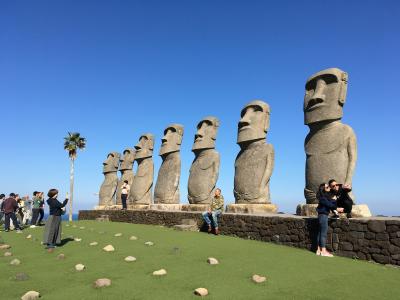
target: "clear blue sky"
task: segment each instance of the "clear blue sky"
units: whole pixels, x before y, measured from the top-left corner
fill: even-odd
[[[92,208],[97,202],[96,194],[103,179],[102,163],[107,153],[134,146],[142,133],[151,132],[156,135],[155,156],[155,176],[162,160],[158,155],[163,129],[171,122],[183,123],[185,131],[182,147],[181,201],[186,203],[188,172],[194,156],[191,149],[197,122],[205,115],[215,115],[221,120],[216,147],[221,154],[220,185],[228,203],[233,201],[234,160],[239,148],[236,144],[237,123],[243,105],[255,98],[264,99],[271,107],[271,127],[267,138],[274,146],[276,154],[275,169],[271,179],[272,202],[278,205],[281,211],[294,212],[297,204],[303,202],[305,156],[303,146],[308,129],[303,123],[302,107],[305,81],[311,74],[329,67],[337,67],[349,72],[349,86],[343,121],[353,127],[358,137],[358,162],[353,184],[358,203],[367,203],[374,214],[400,215],[399,176],[399,110],[400,1],[185,1],[56,1],[0,1],[0,81],[1,123],[0,192],[24,194],[57,186],[63,194],[69,189],[69,160],[63,148],[63,137],[70,131],[79,131],[87,140],[87,150],[79,154],[76,162],[75,203],[77,208]]]

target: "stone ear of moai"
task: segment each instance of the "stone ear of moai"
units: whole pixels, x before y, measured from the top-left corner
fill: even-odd
[[[154,193],[154,206],[151,208],[158,209],[165,209],[169,210],[180,209],[180,202],[179,183],[181,170],[180,147],[183,137],[183,125],[177,124],[171,124],[164,130],[164,134],[159,154],[162,158],[162,163],[159,170]]]
[[[149,208],[163,210],[203,211],[207,209],[213,198],[219,173],[220,155],[215,149],[215,145],[219,123],[218,117],[207,116],[198,123],[192,150],[195,156],[191,166],[188,182],[188,205],[180,205],[179,183],[181,168],[180,151],[183,135],[183,125],[172,123],[165,128],[159,153],[162,159],[154,194],[154,203],[151,207],[154,166],[152,158],[154,145],[154,138],[152,134],[143,134],[134,149],[129,148],[125,150],[119,169],[121,173],[120,185],[126,179],[131,186],[128,202],[131,209]],[[351,185],[357,158],[357,146],[356,135],[351,127],[341,122],[347,91],[348,77],[347,73],[337,68],[331,68],[315,73],[306,81],[303,110],[304,114],[304,123],[311,129],[305,140],[306,165],[304,194],[307,204],[298,204],[297,215],[315,215],[317,202],[316,193],[320,184],[334,179],[339,183]],[[234,189],[235,204],[227,205],[226,212],[239,213],[276,213],[277,206],[271,203],[269,184],[274,166],[274,147],[265,141],[270,125],[270,106],[262,100],[254,100],[243,107],[238,124],[237,140],[240,150],[235,160]],[[105,180],[100,190],[100,206],[112,203],[116,188],[118,164],[110,161],[119,160],[119,153],[109,153],[104,165]],[[353,216],[371,216],[367,205],[354,205]],[[132,173],[133,160],[137,162],[138,166],[136,176]],[[121,204],[119,187],[116,204]],[[354,194],[350,194],[354,202]]]

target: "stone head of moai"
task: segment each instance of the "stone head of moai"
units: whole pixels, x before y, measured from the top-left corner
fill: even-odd
[[[162,142],[159,154],[161,156],[172,152],[176,152],[180,150],[180,148],[182,141],[184,131],[183,126],[184,125],[178,124],[170,124],[164,131],[164,135],[162,139]]]
[[[103,163],[103,173],[117,172],[118,171],[120,156],[120,154],[116,152],[112,152],[108,154],[106,159]]]
[[[123,151],[123,154],[120,159],[120,163],[119,170],[132,170],[136,152],[134,148],[128,148]]]
[[[341,119],[343,115],[343,106],[346,99],[348,75],[347,73],[337,68],[329,68],[316,73],[309,78],[306,83],[305,87],[304,108],[303,106],[304,114],[304,123],[308,125],[322,121],[337,120]]]
[[[270,126],[270,108],[268,104],[260,100],[254,100],[249,103],[242,109],[241,114],[241,118],[238,124],[238,131],[237,142],[239,145],[248,143],[254,141],[265,139]]]
[[[219,120],[215,117],[209,116],[204,118],[198,123],[197,127],[197,131],[195,135],[194,142],[192,149],[192,151],[203,149],[211,149],[215,148],[215,143],[218,129],[219,125]]]
[[[143,134],[139,139],[139,141],[135,147],[136,152],[135,159],[141,159],[150,157],[153,155],[154,143],[154,137],[152,134],[148,133],[147,134]]]

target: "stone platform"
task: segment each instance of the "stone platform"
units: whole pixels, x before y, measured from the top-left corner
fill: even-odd
[[[181,204],[152,204],[150,207],[151,210],[170,211],[180,211],[182,206]]]
[[[302,216],[311,216],[315,217],[318,215],[316,209],[318,205],[316,204],[299,204],[296,209],[296,214]],[[356,218],[358,218],[371,217],[372,215],[370,211],[368,206],[365,204],[355,204],[357,205],[353,205],[352,212],[352,216]]]
[[[329,219],[329,225],[327,243],[327,248],[333,251],[335,255],[364,260],[369,260],[384,264],[400,265],[400,218],[396,217],[391,218],[383,217],[373,217],[369,218],[337,219]],[[259,215],[223,213],[220,219],[220,230],[222,234],[267,242],[272,242],[283,245],[307,249],[315,251],[315,244],[318,231],[318,218],[281,214]],[[95,220],[99,217],[107,218],[111,221],[165,226],[172,227],[179,225],[191,224],[200,228],[206,229],[200,212],[141,210],[81,210],[79,214],[79,220]]]
[[[226,206],[226,212],[229,213],[252,214],[273,214],[277,213],[278,209],[277,205],[271,204],[230,204]]]

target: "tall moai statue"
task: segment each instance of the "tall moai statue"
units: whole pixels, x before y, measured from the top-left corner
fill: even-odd
[[[133,167],[134,162],[135,158],[135,152],[136,152],[134,148],[128,148],[123,151],[123,155],[121,156],[120,161],[119,170],[121,174],[120,180],[119,180],[117,189],[116,204],[121,207],[122,207],[122,200],[121,198],[122,186],[125,180],[127,180],[129,185],[132,186],[134,176]]]
[[[103,182],[100,188],[99,195],[99,204],[98,209],[108,208],[114,205],[115,196],[118,182],[118,178],[117,173],[119,165],[120,154],[116,152],[112,152],[107,155],[106,159],[103,163],[103,173],[105,177]]]
[[[348,80],[348,74],[337,68],[330,68],[319,72],[311,76],[306,83],[303,109],[304,113],[304,123],[310,128],[304,144],[306,156],[305,179],[306,182],[304,191],[304,195],[306,199],[306,205],[298,205],[297,209],[297,213],[301,215],[316,215],[315,207],[317,206],[318,202],[316,195],[318,188],[321,183],[328,183],[329,179],[334,179],[339,183],[352,185],[352,179],[356,165],[357,155],[357,146],[356,135],[351,127],[341,122],[343,114],[343,109],[346,99]],[[371,216],[370,211],[366,205],[358,205],[353,207],[353,216]],[[354,200],[354,195],[351,195]]]
[[[235,203],[227,206],[227,211],[235,213],[273,213],[277,211],[277,206],[271,203],[269,186],[270,178],[272,174],[274,165],[274,150],[272,145],[266,143],[266,136],[270,126],[270,108],[268,104],[260,100],[254,100],[246,105],[241,112],[241,118],[238,124],[238,131],[237,142],[241,149],[235,160],[234,193]]]
[[[152,203],[152,191],[154,172],[154,165],[152,157],[153,153],[154,143],[154,136],[149,133],[142,135],[139,139],[138,143],[135,147],[136,151],[135,160],[138,164],[137,171],[134,177],[131,188],[128,200],[129,203],[128,208],[133,209],[148,209],[150,204]]]
[[[159,154],[163,160],[159,170],[154,193],[154,204],[151,209],[166,210],[180,210],[180,198],[179,185],[181,170],[180,147],[182,142],[184,130],[182,125],[178,124],[171,124],[164,130],[164,134]]]
[[[195,158],[192,163],[188,183],[188,197],[189,205],[182,205],[182,210],[189,211],[205,211],[209,206],[214,195],[214,192],[219,175],[220,157],[219,153],[215,149],[215,145],[219,124],[219,120],[215,117],[209,116],[204,118],[198,123],[193,145],[192,150],[195,154]]]

